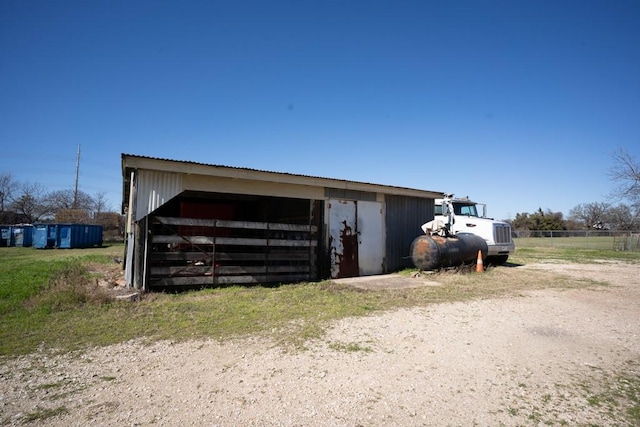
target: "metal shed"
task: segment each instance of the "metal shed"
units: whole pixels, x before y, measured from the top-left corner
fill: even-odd
[[[145,290],[160,287],[195,287],[258,283],[287,283],[311,280],[381,274],[412,266],[408,255],[411,242],[421,232],[419,226],[434,217],[434,199],[443,195],[439,192],[327,178],[122,154],[123,198],[123,213],[127,215],[127,241],[125,259],[125,277],[130,286]]]

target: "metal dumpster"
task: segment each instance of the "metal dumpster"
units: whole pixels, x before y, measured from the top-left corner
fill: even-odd
[[[84,248],[98,246],[102,246],[103,241],[102,239],[103,227],[99,225],[81,224],[58,224],[58,236],[56,248]]]
[[[28,247],[32,246],[33,226],[29,225],[17,225],[11,227],[11,233],[13,242],[11,246],[24,247]]]
[[[58,233],[58,224],[35,224],[33,232],[33,246],[36,248],[52,248],[57,247]]]
[[[0,247],[6,247],[13,246],[12,231],[12,227],[8,225],[1,225],[0,228]]]

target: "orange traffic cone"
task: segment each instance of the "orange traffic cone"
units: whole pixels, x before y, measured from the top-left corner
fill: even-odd
[[[477,257],[476,272],[480,273],[484,272],[484,268],[483,264],[482,253],[479,249]]]

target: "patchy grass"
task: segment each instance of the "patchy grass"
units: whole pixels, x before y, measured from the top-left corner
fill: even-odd
[[[329,344],[329,348],[330,348],[336,351],[345,352],[371,352],[374,350],[370,347],[360,343],[354,342],[345,343],[336,341]]]
[[[32,248],[12,247],[0,248],[0,316],[4,315],[19,309],[25,301],[42,291],[47,285],[52,276],[64,269],[74,260],[84,263],[89,262],[102,263],[112,263],[115,258],[121,258],[124,250],[123,244],[99,248],[60,250],[40,250]]]
[[[586,374],[577,374],[575,380],[566,384],[556,383],[551,393],[546,393],[537,400],[532,398],[518,402],[520,406],[516,409],[509,405],[506,410],[510,415],[514,409],[521,414],[527,414],[528,420],[535,420],[538,425],[592,425],[577,422],[569,417],[571,413],[586,412],[608,422],[604,425],[629,426],[640,426],[640,362],[631,359],[614,371],[607,371],[595,368]]]
[[[41,288],[40,292],[30,297],[24,305],[30,310],[44,311],[49,314],[58,311],[73,310],[88,304],[97,305],[105,304],[112,301],[106,290],[100,287],[90,278],[84,265],[79,260],[70,260],[62,263],[61,268],[51,275],[47,285]]]
[[[113,344],[136,338],[151,341],[162,339],[177,341],[202,338],[224,339],[251,334],[268,335],[284,346],[302,347],[308,340],[322,338],[329,321],[351,316],[365,316],[386,310],[473,299],[515,295],[531,290],[550,288],[585,288],[607,285],[592,280],[571,278],[552,272],[512,267],[535,262],[579,262],[611,259],[638,263],[640,254],[566,249],[520,247],[506,266],[490,268],[483,274],[473,273],[473,266],[432,273],[427,277],[443,285],[406,289],[367,291],[329,281],[269,287],[229,287],[179,293],[148,293],[135,303],[112,301],[95,286],[95,265],[113,265],[113,260],[122,254],[122,246],[103,249],[59,251],[40,251],[27,248],[0,248],[0,356],[12,356],[29,353],[37,349],[63,351],[82,349],[88,346]],[[567,409],[564,394],[580,395],[584,406],[605,414],[619,425],[640,425],[640,378],[636,360],[614,373],[599,373],[570,385],[558,384],[555,390],[546,393],[530,406],[508,405],[504,411],[512,417],[524,417],[538,425],[569,425],[560,408]],[[69,412],[65,405],[52,408],[36,408],[22,418],[26,422],[44,422],[48,419]],[[372,352],[366,342],[335,342],[327,343],[333,350],[343,352]],[[54,395],[63,383],[52,382],[39,386]],[[408,276],[418,274],[414,268],[400,273]],[[104,376],[100,380],[112,382],[116,378]]]
[[[53,408],[41,408],[37,407],[35,410],[24,415],[24,417],[20,420],[24,423],[28,423],[38,421],[44,421],[50,418],[69,413],[69,410],[64,406],[60,406]]]
[[[63,351],[82,349],[88,346],[113,344],[136,338],[150,341],[164,339],[177,341],[201,338],[225,339],[248,334],[268,335],[283,345],[299,347],[309,340],[322,337],[329,321],[351,316],[361,316],[398,308],[517,294],[531,289],[588,287],[604,285],[598,282],[570,278],[550,272],[501,267],[489,269],[482,275],[463,268],[435,273],[429,277],[443,285],[406,289],[365,291],[330,281],[285,285],[277,287],[228,287],[178,293],[148,293],[135,303],[110,301],[95,285],[94,268],[95,264],[113,265],[113,259],[122,255],[122,245],[116,247],[85,250],[58,250],[42,251],[29,248],[0,248],[0,356],[25,354],[39,348]],[[516,264],[545,256],[546,250],[513,257]],[[403,274],[415,274],[417,270],[406,270]]]
[[[594,377],[583,380],[579,385],[580,388],[588,405],[598,407],[605,412],[614,420],[624,418],[629,421],[629,425],[640,425],[640,363],[637,361],[628,361],[623,372],[616,372],[608,374],[599,372]]]

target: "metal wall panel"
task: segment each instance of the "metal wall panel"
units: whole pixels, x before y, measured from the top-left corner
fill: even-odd
[[[357,224],[358,246],[358,253],[359,275],[363,276],[379,274],[383,274],[384,258],[384,234],[382,207],[382,203],[377,202],[357,201]]]
[[[138,221],[164,204],[183,191],[182,178],[182,174],[158,171],[142,170],[138,170],[136,181],[136,198],[135,221]]]
[[[368,192],[356,190],[334,188],[326,187],[324,190],[325,197],[332,199],[353,200],[366,201],[370,201],[375,202],[377,197],[375,192]]]
[[[329,200],[329,246],[331,262],[331,278],[357,277],[359,273],[358,262],[358,241],[356,219],[356,201],[333,200]]]
[[[426,222],[434,219],[434,209],[435,203],[434,199],[387,195],[385,198],[386,204],[386,214],[385,218],[386,228],[386,257],[387,271],[391,272],[414,267],[410,258],[410,246],[414,239],[423,233],[420,226]]]

